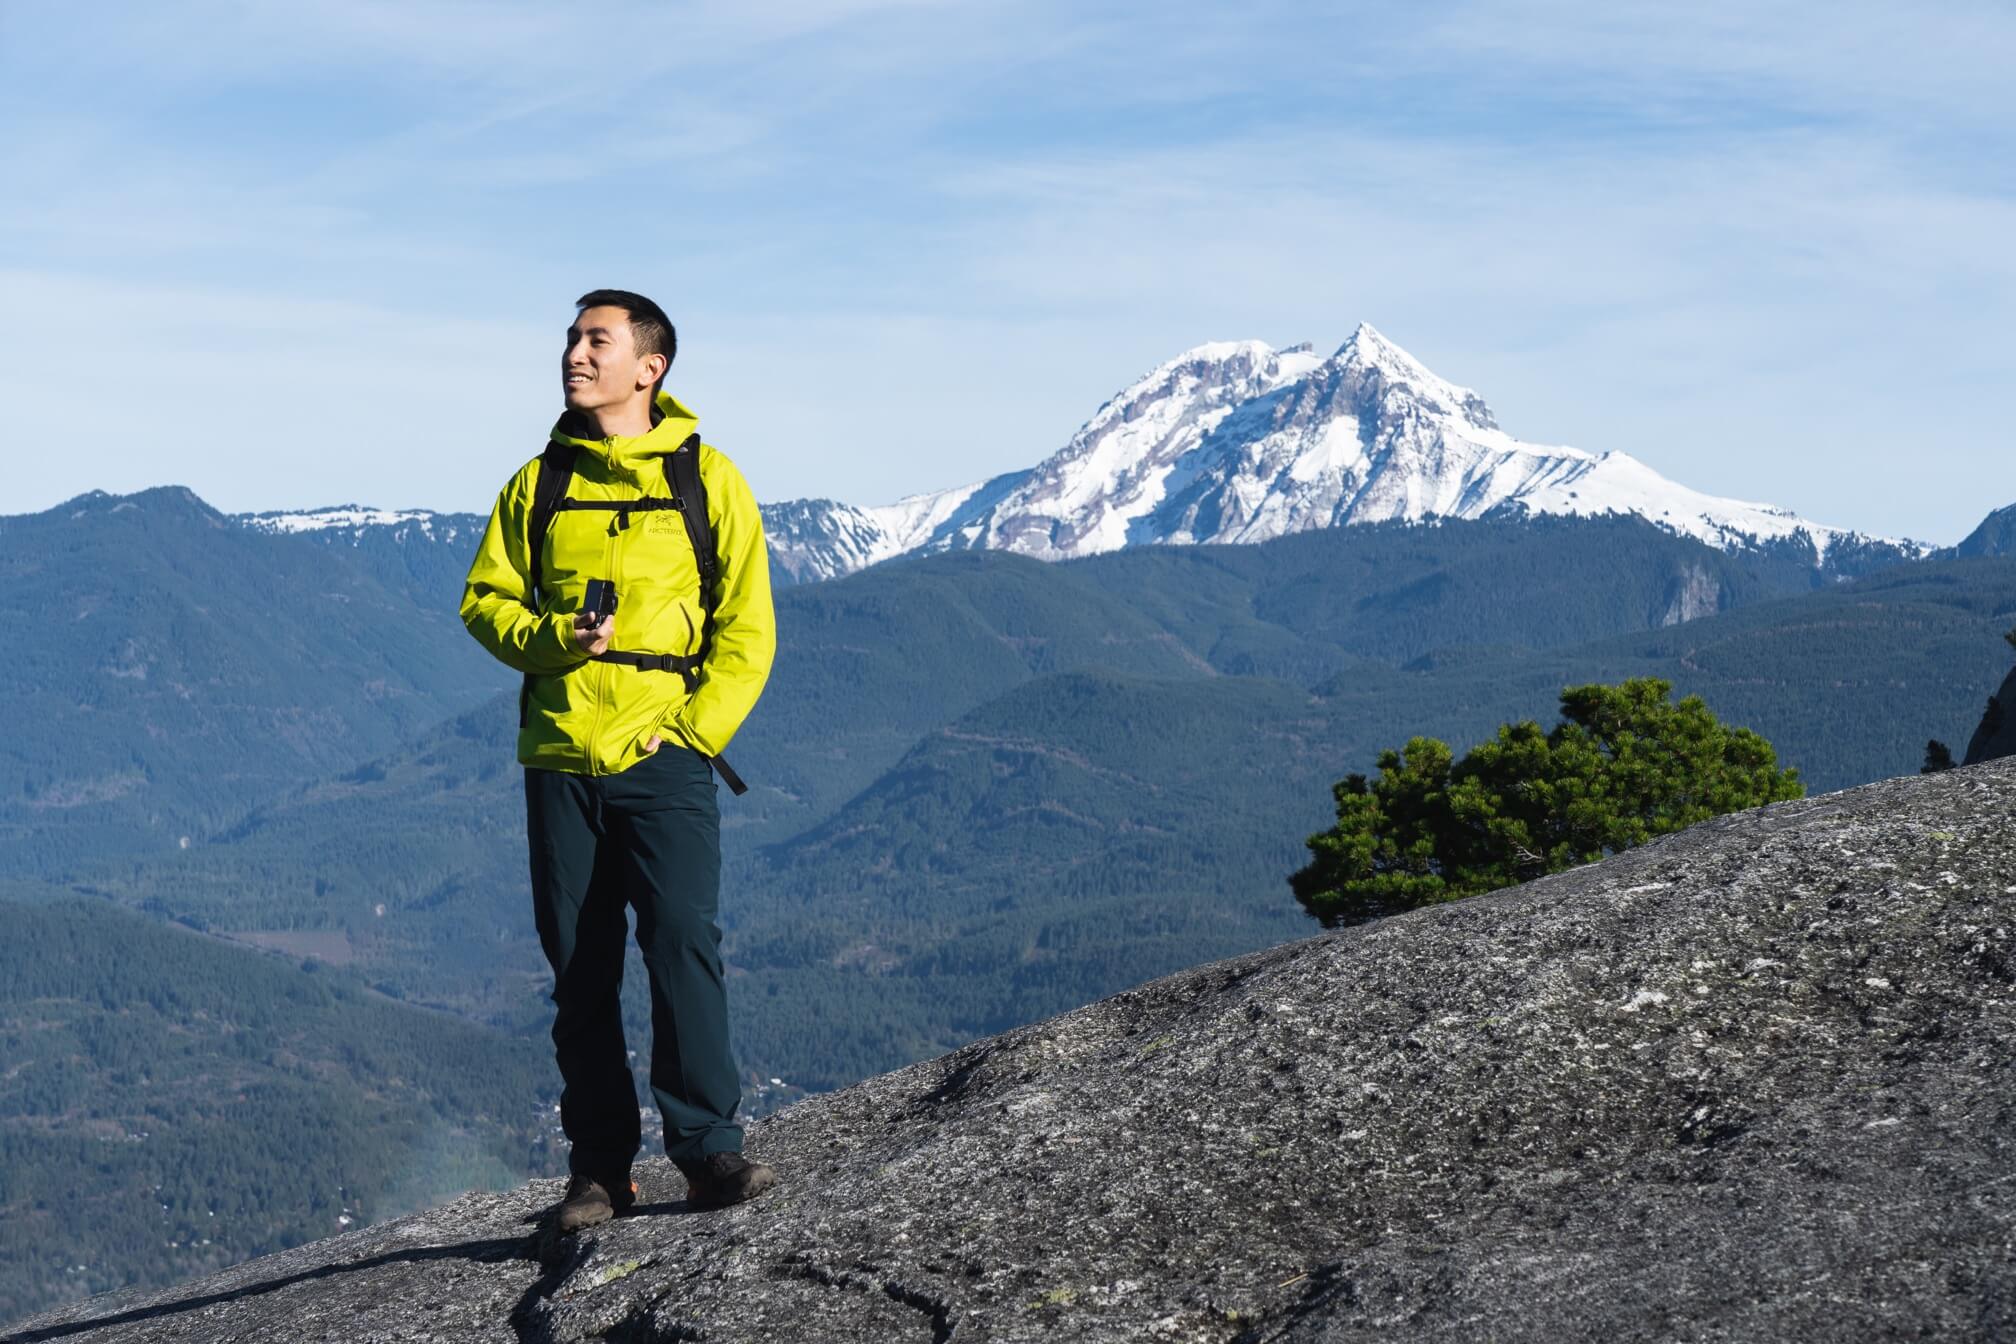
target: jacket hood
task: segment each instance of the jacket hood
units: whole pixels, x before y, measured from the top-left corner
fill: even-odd
[[[571,445],[601,460],[613,474],[636,479],[640,469],[652,460],[671,453],[697,429],[697,416],[670,394],[661,390],[654,401],[654,426],[643,435],[593,437],[593,427],[579,412],[564,411],[549,434],[552,441]]]

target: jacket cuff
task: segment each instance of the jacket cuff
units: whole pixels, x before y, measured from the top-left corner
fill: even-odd
[[[575,641],[572,634],[573,613],[547,613],[543,620],[545,624],[539,636],[560,660],[568,662],[585,661],[588,657]]]

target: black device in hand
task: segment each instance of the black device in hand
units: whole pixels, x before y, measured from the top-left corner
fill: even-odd
[[[581,611],[592,616],[591,627],[598,627],[617,610],[617,595],[613,582],[605,579],[590,579],[587,586]]]

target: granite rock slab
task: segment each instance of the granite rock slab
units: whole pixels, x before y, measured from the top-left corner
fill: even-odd
[[[5,1339],[83,1344],[654,1341],[983,1344],[1037,1341],[1330,1344],[1363,1341],[1800,1341],[2016,1339],[2016,757],[1768,806],[1705,823],[1600,863],[1510,889],[1198,967],[783,1111],[749,1128],[747,1149],[780,1169],[779,1189],[731,1210],[695,1211],[663,1160],[643,1163],[638,1213],[566,1239],[542,1226],[559,1182],[482,1195],[251,1262],[173,1290],[98,1298],[17,1325]]]

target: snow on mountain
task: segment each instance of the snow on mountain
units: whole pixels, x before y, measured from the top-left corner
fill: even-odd
[[[344,505],[312,510],[298,511],[281,510],[235,515],[235,520],[249,529],[278,534],[286,534],[340,528],[417,522],[430,527],[434,516],[429,510],[409,510],[403,511],[374,509],[356,505]]]
[[[1200,433],[1219,422],[1237,405],[1304,374],[1319,361],[1308,346],[1278,352],[1257,341],[1202,345],[1159,366],[1105,404],[1059,453],[1034,468],[951,489],[906,497],[891,505],[863,507],[803,500],[764,508],[766,534],[781,563],[799,578],[831,577],[894,555],[986,546],[1011,549],[1052,559],[1128,545],[1131,523],[1163,498],[1173,473]],[[843,545],[825,542],[834,533],[846,536]]]
[[[1629,454],[1523,442],[1502,430],[1478,393],[1445,381],[1365,323],[1327,360],[1305,345],[1278,351],[1257,340],[1199,345],[1153,370],[1102,406],[1061,450],[1027,470],[874,508],[801,500],[764,510],[773,551],[796,577],[830,577],[897,554],[981,547],[1007,549],[1044,559],[1073,558],[1133,545],[1263,541],[1295,531],[1395,519],[1476,518],[1495,510],[1555,514],[1628,513],[1721,548],[1786,543],[1809,546],[1817,567],[1843,537],[1915,557],[1931,547],[1810,522],[1779,506],[1707,495],[1669,481]]]
[[[900,553],[886,529],[865,509],[825,499],[811,499],[761,506],[763,524],[774,567],[782,567],[795,582],[808,582],[838,576]],[[779,538],[789,538],[788,544],[779,544]]]
[[[482,515],[416,510],[386,510],[351,504],[297,511],[276,510],[232,515],[233,522],[252,530],[278,535],[347,532],[353,542],[360,540],[370,529],[388,528],[395,539],[401,539],[410,530],[431,541],[450,542],[478,533],[488,520]]]

